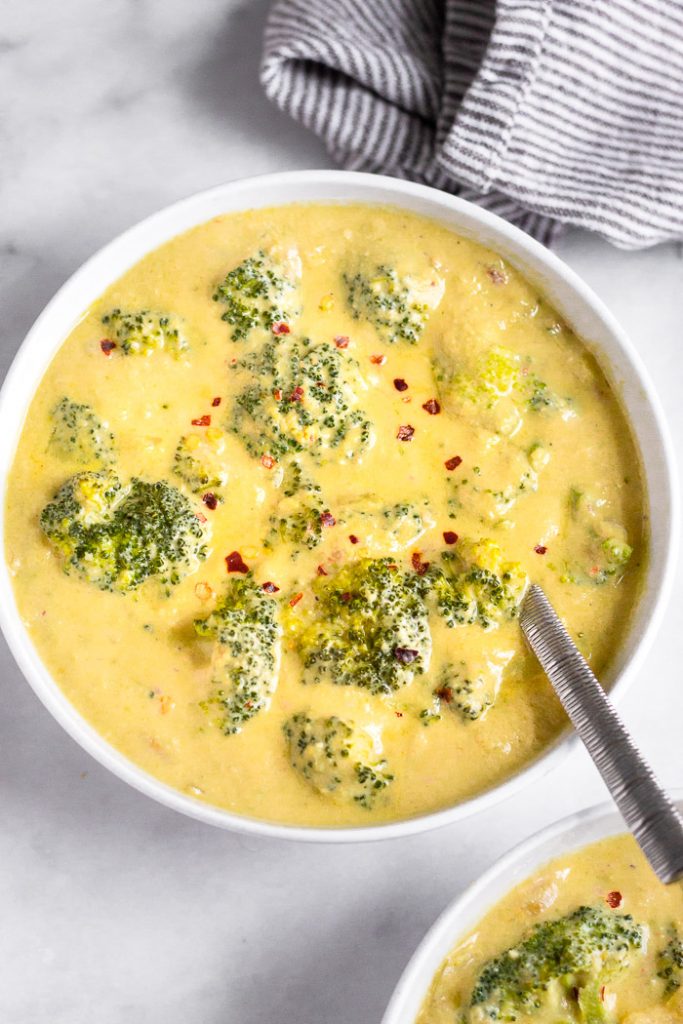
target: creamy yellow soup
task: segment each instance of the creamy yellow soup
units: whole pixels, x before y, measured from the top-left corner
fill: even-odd
[[[543,1024],[578,1021],[588,1024],[679,1024],[683,1019],[683,888],[680,883],[666,886],[659,882],[632,837],[621,834],[556,859],[514,889],[483,918],[472,932],[462,939],[441,966],[418,1017],[417,1024],[483,1024],[494,1019]]]
[[[417,815],[456,803],[499,783],[538,756],[564,727],[563,714],[521,636],[517,613],[529,580],[542,584],[598,674],[620,644],[637,596],[646,545],[644,495],[633,439],[619,403],[592,355],[529,282],[497,255],[433,222],[391,208],[309,205],[221,216],[174,239],[142,259],[89,308],[55,356],[28,412],[8,486],[6,551],[21,615],[39,653],[70,700],[107,740],[149,773],[195,798],[248,816],[306,825],[360,825]]]

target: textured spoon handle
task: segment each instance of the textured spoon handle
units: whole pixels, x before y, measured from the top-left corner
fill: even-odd
[[[660,879],[667,884],[683,877],[683,820],[641,755],[606,694],[572,640],[540,587],[531,585],[522,608],[520,626],[602,776],[624,819]]]

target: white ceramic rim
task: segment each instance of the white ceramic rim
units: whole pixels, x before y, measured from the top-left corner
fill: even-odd
[[[543,828],[508,851],[460,895],[449,904],[425,935],[401,975],[380,1024],[413,1024],[438,969],[450,952],[504,896],[520,883],[529,878],[552,860],[613,835],[625,833],[627,829],[619,813],[611,803],[602,803],[576,812]],[[683,811],[683,789],[668,791],[672,798]]]
[[[196,225],[224,213],[300,202],[359,203],[394,206],[428,216],[494,248],[533,279],[563,315],[568,304],[575,304],[577,312],[567,317],[583,338],[590,339],[596,331],[606,339],[600,345],[603,369],[619,388],[623,382],[613,374],[613,360],[619,362],[642,418],[656,478],[648,481],[648,492],[657,496],[656,550],[651,551],[648,571],[649,593],[643,595],[635,622],[626,639],[633,649],[614,669],[613,697],[620,698],[637,672],[659,626],[672,585],[678,538],[678,510],[674,455],[659,403],[641,359],[608,309],[574,271],[541,244],[497,216],[466,201],[425,186],[383,176],[344,171],[312,170],[271,174],[230,182],[197,194],[165,208],[124,232],[83,264],[59,290],[34,323],[18,351],[0,392],[0,476],[3,488],[0,521],[3,538],[6,480],[28,407],[39,382],[58,348],[91,302],[147,252]],[[568,755],[578,737],[566,734],[525,768],[500,785],[459,804],[413,818],[364,827],[321,828],[287,825],[242,816],[199,801],[152,777],[112,747],[69,702],[39,658],[16,607],[8,565],[3,557],[0,561],[0,627],[22,672],[41,701],[69,735],[99,762],[130,785],[168,807],[209,824],[248,834],[312,842],[354,842],[395,838],[451,824],[486,809],[542,777]],[[610,346],[614,356],[606,355],[603,346]],[[641,433],[634,423],[634,433],[642,441]]]

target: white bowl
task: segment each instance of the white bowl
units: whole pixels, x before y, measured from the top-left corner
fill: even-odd
[[[88,306],[111,284],[143,256],[181,232],[221,214],[253,208],[300,202],[390,204],[437,220],[453,230],[495,249],[537,284],[562,315],[589,344],[624,403],[637,437],[649,494],[657,498],[651,504],[651,545],[643,594],[633,621],[606,680],[613,685],[613,696],[620,697],[639,668],[661,618],[672,580],[678,534],[674,463],[659,404],[641,360],[605,306],[570,268],[543,246],[498,217],[467,202],[427,187],[385,177],[342,171],[303,171],[270,175],[232,182],[193,196],[159,212],[121,235],[91,258],[64,284],[33,325],[17,354],[0,393],[0,478],[3,484],[0,518],[4,513],[7,476],[31,399],[53,356]],[[387,838],[416,833],[465,818],[505,798],[556,766],[569,752],[573,737],[563,737],[533,763],[502,784],[453,807],[403,821],[361,828],[322,829],[287,826],[244,817],[200,802],[160,782],[123,756],[92,728],[67,699],[42,662],[18,613],[5,558],[0,559],[0,625],[16,660],[36,694],[66,731],[101,763],[131,785],[164,804],[202,821],[248,833],[303,840],[343,842]]]
[[[425,936],[401,976],[382,1020],[382,1024],[415,1024],[415,1020],[439,967],[460,939],[469,933],[494,905],[517,885],[534,874],[548,862],[597,841],[627,831],[623,820],[612,804],[602,804],[576,813],[544,828],[505,854],[482,876],[449,905]],[[672,796],[683,811],[683,794],[678,790]]]

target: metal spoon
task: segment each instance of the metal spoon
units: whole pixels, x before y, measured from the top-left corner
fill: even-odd
[[[598,769],[624,819],[661,881],[668,884],[683,877],[683,819],[660,785],[653,772],[638,750],[610,700],[574,643],[539,585],[531,585],[523,602],[520,620],[522,630]]]

